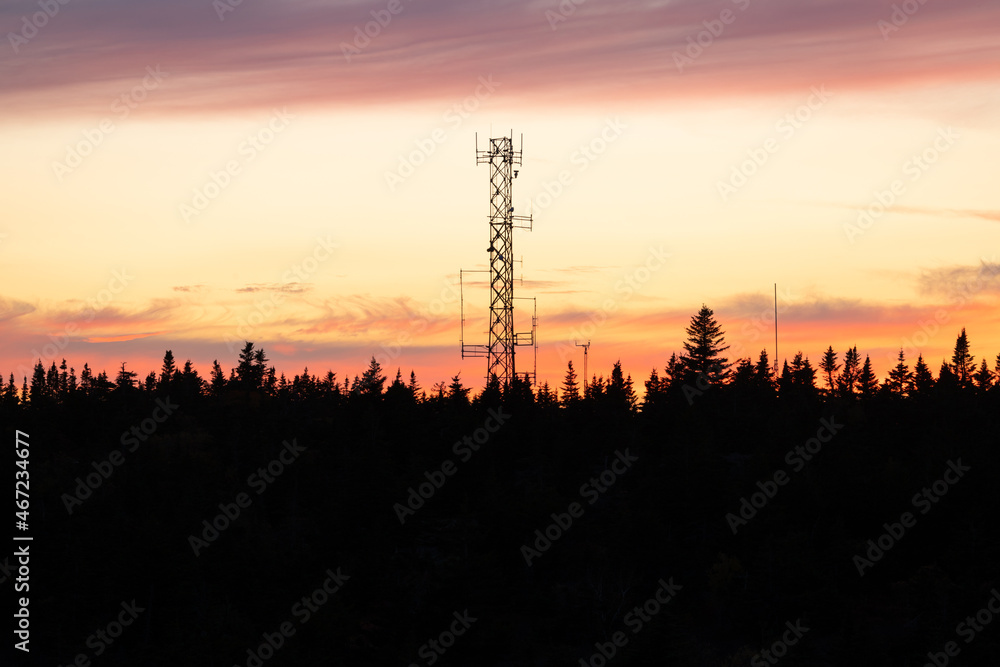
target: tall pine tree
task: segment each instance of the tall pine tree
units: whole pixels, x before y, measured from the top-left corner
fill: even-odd
[[[685,382],[694,382],[702,377],[711,384],[723,383],[729,378],[731,363],[721,354],[730,348],[725,343],[725,333],[715,319],[713,310],[704,304],[698,313],[692,317],[689,325],[686,329],[687,339],[683,342],[684,352],[682,356],[685,372]]]

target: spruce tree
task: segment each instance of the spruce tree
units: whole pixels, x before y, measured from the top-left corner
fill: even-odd
[[[561,402],[564,406],[568,406],[574,404],[580,399],[579,386],[576,373],[573,367],[572,360],[569,360],[565,377],[561,386]]]
[[[757,386],[773,392],[776,385],[776,381],[773,368],[769,360],[766,350],[761,350],[758,360],[754,368],[754,379]]]
[[[838,355],[830,345],[824,354],[819,366],[820,369],[825,375],[827,387],[827,391],[830,395],[834,392],[835,384],[835,379],[837,376],[837,372],[840,368],[840,364],[836,363]]]
[[[865,360],[858,378],[859,391],[862,397],[866,399],[870,399],[874,396],[878,389],[879,383],[872,369],[870,358],[867,354]]]
[[[36,406],[44,403],[49,397],[49,389],[46,380],[46,376],[44,367],[40,358],[34,367],[30,385],[29,396],[30,403]]]
[[[978,372],[973,377],[976,387],[980,392],[984,393],[989,390],[993,383],[993,374],[989,368],[985,359],[983,359]]]
[[[689,325],[686,329],[687,339],[683,342],[684,352],[682,356],[685,372],[685,382],[695,382],[700,376],[712,384],[724,383],[728,379],[731,365],[726,357],[720,355],[730,348],[725,343],[725,333],[715,319],[713,310],[704,304],[698,313],[692,317]]]
[[[891,396],[905,397],[911,392],[913,380],[913,374],[909,369],[905,361],[905,353],[901,347],[898,356],[898,363],[889,373],[885,385],[886,390]]]
[[[859,374],[859,356],[856,345],[852,348],[849,348],[845,354],[843,369],[838,377],[837,384],[838,389],[841,395],[845,397],[849,397],[854,396]]]
[[[367,396],[374,397],[380,397],[383,392],[383,386],[386,380],[380,365],[372,355],[368,369],[365,370],[360,380],[360,388],[356,379],[354,389]]]
[[[167,390],[170,384],[173,380],[177,370],[172,350],[167,349],[164,355],[157,387],[161,390]]]
[[[963,388],[967,388],[972,386],[973,376],[976,371],[976,367],[974,363],[974,358],[970,353],[970,347],[964,326],[956,340],[955,347],[951,362],[951,369],[955,376],[958,385]]]
[[[915,393],[926,395],[935,385],[935,381],[927,365],[920,354],[914,368],[913,385],[913,389]]]

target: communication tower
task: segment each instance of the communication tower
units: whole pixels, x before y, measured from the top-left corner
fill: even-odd
[[[537,304],[533,313],[530,332],[520,333],[514,331],[514,300],[514,284],[514,272],[513,229],[532,230],[532,216],[514,216],[512,182],[517,177],[522,161],[523,135],[520,147],[515,151],[512,133],[510,137],[490,138],[487,148],[481,150],[476,136],[476,152],[477,164],[488,164],[490,168],[489,244],[488,248],[490,297],[488,343],[483,345],[465,343],[464,282],[462,286],[462,323],[461,344],[462,358],[475,357],[487,357],[487,383],[495,373],[502,386],[507,386],[515,375],[515,347],[520,346],[533,346],[535,351],[535,365],[532,373],[524,373],[531,384],[535,384],[537,373]]]

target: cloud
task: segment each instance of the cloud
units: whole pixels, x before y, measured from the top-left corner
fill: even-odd
[[[981,293],[1000,293],[1000,263],[983,259],[979,266],[962,265],[925,270],[921,274],[918,280],[919,291],[925,294],[946,295],[954,299],[959,298],[970,299]]]
[[[573,266],[549,269],[545,269],[546,271],[561,272],[565,272],[575,274],[585,274],[600,273],[608,270],[621,268],[621,265],[575,265]]]
[[[235,288],[235,292],[242,293],[273,292],[293,293],[297,294],[312,290],[313,284],[304,284],[296,282],[289,283],[262,283],[250,284],[240,288]]]
[[[18,300],[8,299],[0,297],[0,322],[11,320],[31,313],[35,311],[36,307],[26,302]]]
[[[124,342],[145,338],[162,334],[162,331],[155,331],[157,332],[124,334],[113,336],[106,336],[88,337],[83,339],[83,342],[92,343],[101,343]]]
[[[904,213],[934,217],[961,218],[977,218],[992,221],[1000,222],[1000,211],[996,211],[972,209],[962,209],[893,205],[887,211],[891,213]],[[866,207],[840,204],[831,204],[831,206],[846,208],[859,211]]]
[[[312,337],[319,334],[333,334],[346,337],[366,337],[369,341],[390,343],[396,340],[404,333],[411,337],[425,337],[444,332],[450,328],[457,331],[459,315],[456,307],[454,313],[437,315],[425,312],[415,307],[414,300],[408,297],[375,297],[365,294],[355,294],[326,299],[313,306],[318,310],[308,317],[287,323],[298,336]]]
[[[932,216],[970,218],[978,218],[987,220],[1000,222],[1000,211],[995,211],[968,209],[935,208],[927,207],[892,206],[890,211]]]
[[[220,19],[211,3],[201,0],[138,3],[133,0],[94,0],[66,5],[25,45],[0,51],[0,98],[8,114],[88,110],[108,114],[112,101],[141,83],[147,64],[170,73],[148,97],[149,112],[199,112],[243,108],[366,105],[418,100],[460,100],[474,93],[481,77],[497,81],[503,94],[536,104],[594,103],[610,99],[655,102],[665,99],[800,90],[823,83],[836,90],[997,79],[1000,48],[993,28],[1000,20],[1000,6],[975,0],[922,4],[915,15],[884,39],[877,22],[891,20],[892,2],[863,0],[740,0],[674,1],[627,0],[611,3],[581,3],[564,21],[550,23],[549,17],[560,12],[557,0],[524,3],[511,0],[403,2],[403,10],[382,27],[371,21],[387,7],[384,1],[340,3],[292,0],[276,3],[242,3]],[[726,9],[736,16],[691,64],[679,69],[674,54],[683,54]],[[30,5],[6,2],[0,8],[1,23],[16,28]]]

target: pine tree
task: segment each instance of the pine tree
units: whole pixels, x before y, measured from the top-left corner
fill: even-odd
[[[93,384],[94,380],[92,372],[87,363],[85,363],[81,372],[80,383],[80,389],[85,394],[89,394],[93,389]]]
[[[274,366],[270,366],[267,370],[264,377],[263,388],[264,392],[269,396],[275,396],[277,382],[276,369]]]
[[[53,361],[46,375],[47,395],[50,398],[54,400],[60,395],[60,380],[59,371],[56,365],[55,361]]]
[[[936,389],[943,392],[951,391],[959,387],[958,377],[953,370],[952,366],[947,361],[942,360],[938,378],[935,384]]]
[[[268,359],[263,348],[259,348],[254,353],[252,368],[252,377],[251,381],[255,389],[264,389],[264,380],[267,375],[267,365]]]
[[[631,411],[635,410],[638,402],[634,390],[633,382],[630,376],[624,377],[620,359],[614,364],[606,391],[606,395],[613,407]]]
[[[832,395],[834,391],[836,374],[840,367],[837,361],[838,354],[833,349],[831,344],[824,354],[819,366],[820,369],[825,375],[827,387],[827,392]]]
[[[753,368],[754,372],[754,381],[757,387],[767,389],[773,393],[776,385],[776,380],[774,376],[774,370],[769,360],[766,350],[761,350],[757,363]]]
[[[355,381],[355,388],[363,395],[374,397],[380,397],[383,392],[383,386],[386,379],[382,372],[381,366],[373,355],[369,366],[362,375],[360,382],[360,389]]]
[[[605,381],[602,374],[600,377],[593,373],[587,392],[587,397],[591,402],[600,401],[605,396]]]
[[[756,368],[749,358],[740,358],[737,361],[731,377],[730,385],[740,393],[745,393],[753,390],[757,388],[757,379]]]
[[[448,389],[448,399],[452,404],[464,407],[470,404],[468,396],[471,388],[465,388],[462,383],[460,377],[460,372],[452,377]]]
[[[440,381],[434,384],[433,384],[431,389],[432,393],[432,399],[439,403],[443,402],[445,398],[445,392],[447,387],[446,382]]]
[[[973,377],[977,389],[982,393],[984,393],[989,390],[993,383],[993,374],[989,368],[985,359],[983,359],[979,370]]]
[[[483,390],[477,398],[478,404],[488,407],[499,405],[503,399],[503,388],[496,373],[495,372],[490,374],[489,380]]]
[[[913,380],[913,389],[914,393],[926,395],[935,385],[935,381],[927,365],[920,354],[914,367]]]
[[[92,387],[92,394],[99,399],[105,399],[109,394],[111,390],[115,388],[115,384],[110,381],[106,372],[103,369],[94,379]]]
[[[777,382],[779,394],[780,396],[785,397],[790,396],[793,388],[794,382],[792,371],[786,359],[783,361],[782,370]]]
[[[665,391],[673,387],[677,387],[684,383],[684,365],[682,359],[675,353],[672,354],[666,365],[664,370],[665,374],[662,380],[663,386]]]
[[[538,388],[536,398],[536,403],[543,408],[552,408],[558,405],[558,397],[551,389],[547,381],[544,381]]]
[[[572,360],[569,360],[566,374],[561,387],[561,401],[564,406],[575,404],[580,399],[579,386],[577,379],[577,375],[574,369]]]
[[[238,356],[238,362],[235,372],[236,383],[244,390],[257,390],[261,388],[266,367],[266,358],[262,350],[255,350],[253,342],[247,341]]]
[[[854,395],[859,373],[859,356],[856,346],[849,348],[845,354],[843,369],[837,379],[837,387],[841,395],[845,397],[850,397]]]
[[[867,354],[858,379],[859,390],[861,395],[864,399],[871,399],[878,390],[879,383],[872,369],[870,358]]]
[[[180,386],[184,395],[188,399],[200,396],[205,392],[206,384],[198,372],[194,369],[192,361],[188,358],[185,362],[182,370],[177,378]]]
[[[158,383],[158,389],[163,390],[167,390],[177,371],[174,358],[172,351],[168,349],[165,352]]]
[[[516,409],[533,404],[534,402],[534,394],[531,389],[530,377],[528,373],[522,374],[514,374],[511,378],[505,398],[507,404],[512,405]]]
[[[34,367],[30,386],[29,397],[30,403],[35,406],[41,405],[49,399],[49,389],[46,380],[46,376],[44,367],[40,358]]]
[[[399,409],[400,406],[413,403],[413,394],[407,386],[403,379],[400,368],[397,368],[397,372],[389,387],[386,389],[385,396],[387,403],[392,406],[392,410]],[[324,383],[324,388],[336,387],[335,381],[335,377],[332,373],[328,373],[327,382]]]
[[[642,404],[641,410],[645,412],[649,412],[657,406],[662,405],[665,399],[666,393],[665,381],[661,379],[654,366],[649,377],[644,383],[645,392]]]
[[[410,377],[409,382],[407,386],[410,392],[415,400],[419,398],[418,395],[420,393],[421,389],[416,377],[415,372],[411,369]]]
[[[973,375],[976,373],[976,367],[974,363],[974,358],[970,353],[970,348],[965,328],[963,327],[960,334],[957,338],[953,355],[951,369],[955,376],[959,386],[963,388],[967,388],[972,386]]]
[[[63,358],[59,368],[58,394],[61,400],[64,400],[69,391],[69,376],[67,362],[65,358]]]
[[[210,386],[212,394],[218,396],[226,386],[227,382],[225,375],[217,359],[213,361],[212,370],[210,376]]]
[[[807,395],[814,395],[817,389],[815,384],[816,376],[816,370],[811,365],[808,358],[803,356],[802,352],[798,351],[793,359],[791,367],[793,382],[795,386]]]
[[[13,373],[10,373],[9,381],[7,385],[4,387],[2,396],[4,405],[12,407],[16,406],[18,403],[17,389]]]
[[[118,391],[130,391],[135,388],[135,381],[138,373],[126,370],[126,362],[122,362],[120,370],[116,377],[115,384],[115,389]]]
[[[913,374],[909,369],[905,361],[905,353],[901,347],[898,356],[898,363],[889,373],[885,385],[885,389],[890,395],[900,397],[905,397],[911,392],[913,383]]]
[[[685,352],[682,359],[686,373],[685,382],[692,382],[703,376],[707,382],[713,384],[724,383],[730,375],[730,364],[727,358],[720,355],[730,348],[725,343],[724,332],[716,321],[713,310],[704,305],[692,319],[686,330],[687,338],[683,344]]]
[[[308,367],[305,367],[301,376],[296,376],[293,380],[293,390],[299,399],[305,399],[315,397],[317,393],[317,385],[316,378],[308,373]],[[353,395],[360,395],[361,389],[361,382],[357,375],[355,375],[353,384],[350,390]]]

